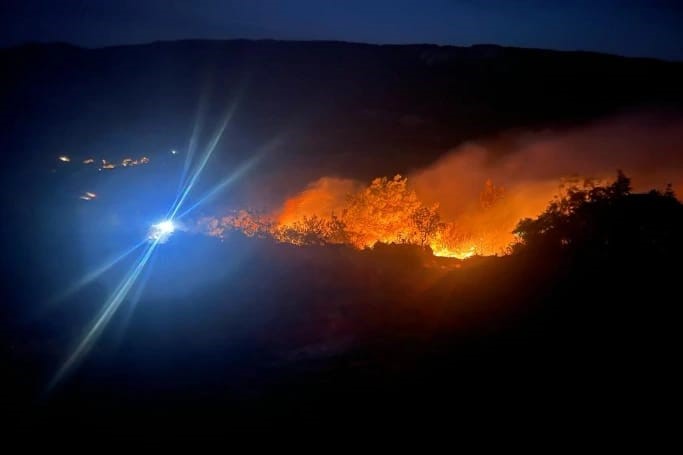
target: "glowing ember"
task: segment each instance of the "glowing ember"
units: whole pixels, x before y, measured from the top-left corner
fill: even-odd
[[[471,257],[476,254],[476,247],[473,245],[467,249],[463,250],[452,251],[448,249],[430,245],[431,248],[434,255],[440,257],[447,257],[461,259],[466,259]]]
[[[88,201],[95,199],[97,196],[95,193],[91,192],[85,192],[84,194],[80,196],[80,199]]]
[[[118,167],[132,167],[134,166],[147,164],[151,161],[147,156],[143,156],[138,159],[134,159],[129,157],[122,159],[120,163],[113,162],[106,159],[97,160],[102,163],[98,167],[98,171],[101,171],[103,169],[114,169]],[[89,157],[82,160],[82,164],[89,165],[93,164],[97,161],[93,158]],[[65,155],[63,155],[58,157],[58,160],[66,163],[71,162],[71,158]]]

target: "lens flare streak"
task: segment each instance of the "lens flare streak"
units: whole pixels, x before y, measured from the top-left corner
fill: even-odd
[[[67,288],[64,292],[51,299],[49,303],[57,303],[69,297],[102,275],[146,243],[145,241],[138,243],[118,256],[106,262],[98,267],[93,271],[87,274],[81,279]]]
[[[117,310],[128,294],[158,245],[160,241],[156,240],[149,244],[135,265],[118,286],[106,302],[101,312],[76,348],[73,352],[59,369],[50,384],[47,389],[51,389],[58,384],[74,365],[76,365],[89,350],[102,332]]]
[[[202,173],[213,153],[237,107],[237,103],[233,101],[223,121],[210,142],[190,176],[186,179],[196,147],[196,136],[199,132],[199,125],[195,123],[185,164],[181,178],[181,187],[164,220],[152,226],[147,239],[115,259],[94,271],[67,291],[67,295],[95,279],[142,245],[148,243],[146,248],[136,263],[127,274],[104,304],[103,308],[72,353],[58,370],[48,386],[48,391],[54,388],[87,353],[96,341],[134,286],[159,244],[164,242],[176,228],[174,220]],[[231,175],[203,196],[188,209],[182,212],[182,217],[224,188],[247,171],[258,157],[248,161],[240,167]],[[140,297],[140,288],[133,299],[137,301]]]
[[[236,103],[233,103],[227,113],[220,127],[213,137],[191,176],[175,201],[170,210],[166,219],[173,220],[176,215],[181,208],[192,189],[200,176],[213,153],[227,126],[236,108]]]
[[[188,215],[190,212],[210,199],[232,183],[239,178],[253,166],[256,161],[260,158],[258,156],[249,160],[240,166],[229,176],[201,197],[200,199],[176,217],[181,219]]]

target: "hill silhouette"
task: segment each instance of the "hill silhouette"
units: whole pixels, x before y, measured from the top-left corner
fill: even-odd
[[[272,193],[285,193],[325,174],[365,179],[423,166],[462,141],[520,128],[536,129],[577,124],[615,113],[644,110],[681,112],[683,63],[584,53],[498,47],[382,46],[332,42],[236,41],[187,41],[92,49],[61,44],[24,46],[0,50],[0,145],[3,151],[0,240],[2,362],[11,370],[2,377],[2,400],[29,432],[79,428],[97,433],[174,434],[274,427],[301,429],[337,424],[400,425],[425,423],[437,407],[455,421],[501,415],[507,422],[526,412],[554,422],[578,412],[586,419],[630,424],[634,415],[654,416],[653,402],[670,399],[676,355],[683,207],[670,191],[636,194],[623,174],[612,184],[571,188],[536,218],[520,221],[517,232],[524,242],[510,255],[459,260],[434,257],[429,250],[415,245],[379,245],[368,251],[337,245],[295,246],[233,234],[222,241],[178,230],[159,250],[140,281],[146,285],[131,293],[91,351],[62,384],[46,393],[46,386],[120,280],[101,275],[56,303],[50,299],[145,237],[146,228],[168,209],[160,192],[173,199],[179,180],[168,151],[186,145],[198,123],[207,137],[234,101],[239,103],[207,173],[219,181],[273,140],[282,141],[259,165],[259,173],[239,181],[225,199],[233,204],[252,186],[267,186]],[[74,163],[91,155],[119,158],[151,154],[153,166],[91,175],[74,166],[53,172],[58,155],[72,155]],[[110,193],[85,206],[77,198],[96,177]],[[133,254],[107,271],[121,277],[137,259]]]
[[[386,160],[391,159],[397,173],[426,165],[445,150],[465,141],[516,128],[539,128],[580,122],[629,110],[680,108],[683,102],[679,81],[683,75],[683,63],[619,57],[585,52],[564,52],[483,45],[467,47],[424,45],[372,45],[337,42],[294,42],[234,40],[161,42],[141,45],[88,49],[62,44],[28,45],[1,50],[0,63],[3,69],[0,81],[1,117],[6,130],[2,145],[12,159],[54,156],[56,149],[81,156],[97,151],[121,154],[185,146],[196,122],[199,101],[204,97],[207,110],[202,123],[213,128],[232,101],[240,104],[231,121],[232,133],[221,146],[231,154],[225,165],[250,154],[254,148],[278,137],[286,137],[284,149],[270,159],[271,169],[295,170],[303,161],[315,169],[314,177],[332,171],[366,180],[385,173]]]

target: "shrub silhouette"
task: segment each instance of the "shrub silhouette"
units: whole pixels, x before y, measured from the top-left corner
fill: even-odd
[[[574,184],[568,187],[562,195],[557,197],[538,218],[521,220],[514,232],[522,241],[515,248],[516,252],[527,250],[543,251],[550,253],[564,250],[594,255],[612,255],[637,257],[641,255],[671,256],[680,254],[682,245],[681,234],[683,227],[683,205],[676,199],[670,185],[664,193],[654,190],[644,194],[631,193],[630,179],[619,170],[616,180],[608,185],[597,184],[593,181],[585,181],[581,186]]]

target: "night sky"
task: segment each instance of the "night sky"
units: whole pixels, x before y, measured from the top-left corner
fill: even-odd
[[[192,1],[170,0],[4,0],[0,8],[0,46],[14,45],[30,41],[61,41],[89,47],[139,43],[161,40],[196,39],[268,38],[294,40],[338,40],[377,43],[428,43],[462,45],[483,43],[566,50],[588,50],[624,55],[683,60],[683,3],[679,0],[577,0],[563,1],[561,7],[548,0],[357,0],[335,1],[305,0],[200,0]]]

